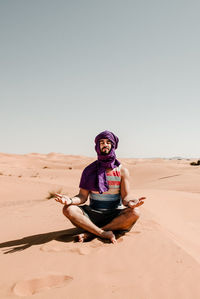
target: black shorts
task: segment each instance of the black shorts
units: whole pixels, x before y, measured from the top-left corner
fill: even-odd
[[[83,212],[93,223],[99,227],[102,227],[109,223],[115,218],[120,215],[120,213],[125,209],[117,209],[106,211],[101,211],[92,209],[90,206],[86,205],[81,205],[83,206],[78,206]]]

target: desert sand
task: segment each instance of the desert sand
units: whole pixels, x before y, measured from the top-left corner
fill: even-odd
[[[79,231],[62,215],[62,206],[53,199],[47,199],[49,192],[57,191],[72,196],[77,194],[81,172],[85,166],[94,160],[94,158],[71,156],[56,153],[44,154],[35,153],[24,155],[2,154],[0,156],[0,222],[1,226],[0,243],[0,299],[23,298],[35,298],[84,299],[97,298],[174,299],[200,299],[200,215],[200,166],[191,166],[189,160],[151,159],[119,159],[130,172],[131,193],[134,197],[147,196],[145,203],[141,208],[141,217],[130,232],[118,238],[115,245],[96,238],[86,243],[80,243],[74,242],[74,235]]]

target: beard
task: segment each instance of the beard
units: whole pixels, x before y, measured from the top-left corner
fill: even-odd
[[[109,154],[111,150],[112,149],[107,149],[107,151],[102,151],[106,148],[103,148],[101,151],[101,155],[105,156]]]

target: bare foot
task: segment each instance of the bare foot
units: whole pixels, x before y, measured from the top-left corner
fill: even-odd
[[[78,242],[82,243],[85,242],[92,240],[94,237],[94,235],[88,232],[84,232],[86,233],[82,233],[78,235],[77,236]]]
[[[117,242],[116,239],[116,238],[113,232],[111,231],[103,231],[103,232],[100,237],[102,237],[108,239],[114,244]]]

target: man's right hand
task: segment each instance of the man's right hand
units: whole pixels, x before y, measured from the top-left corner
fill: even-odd
[[[70,199],[68,196],[56,193],[55,195],[55,199],[56,201],[62,203],[60,204],[69,205],[72,203],[71,197]]]

